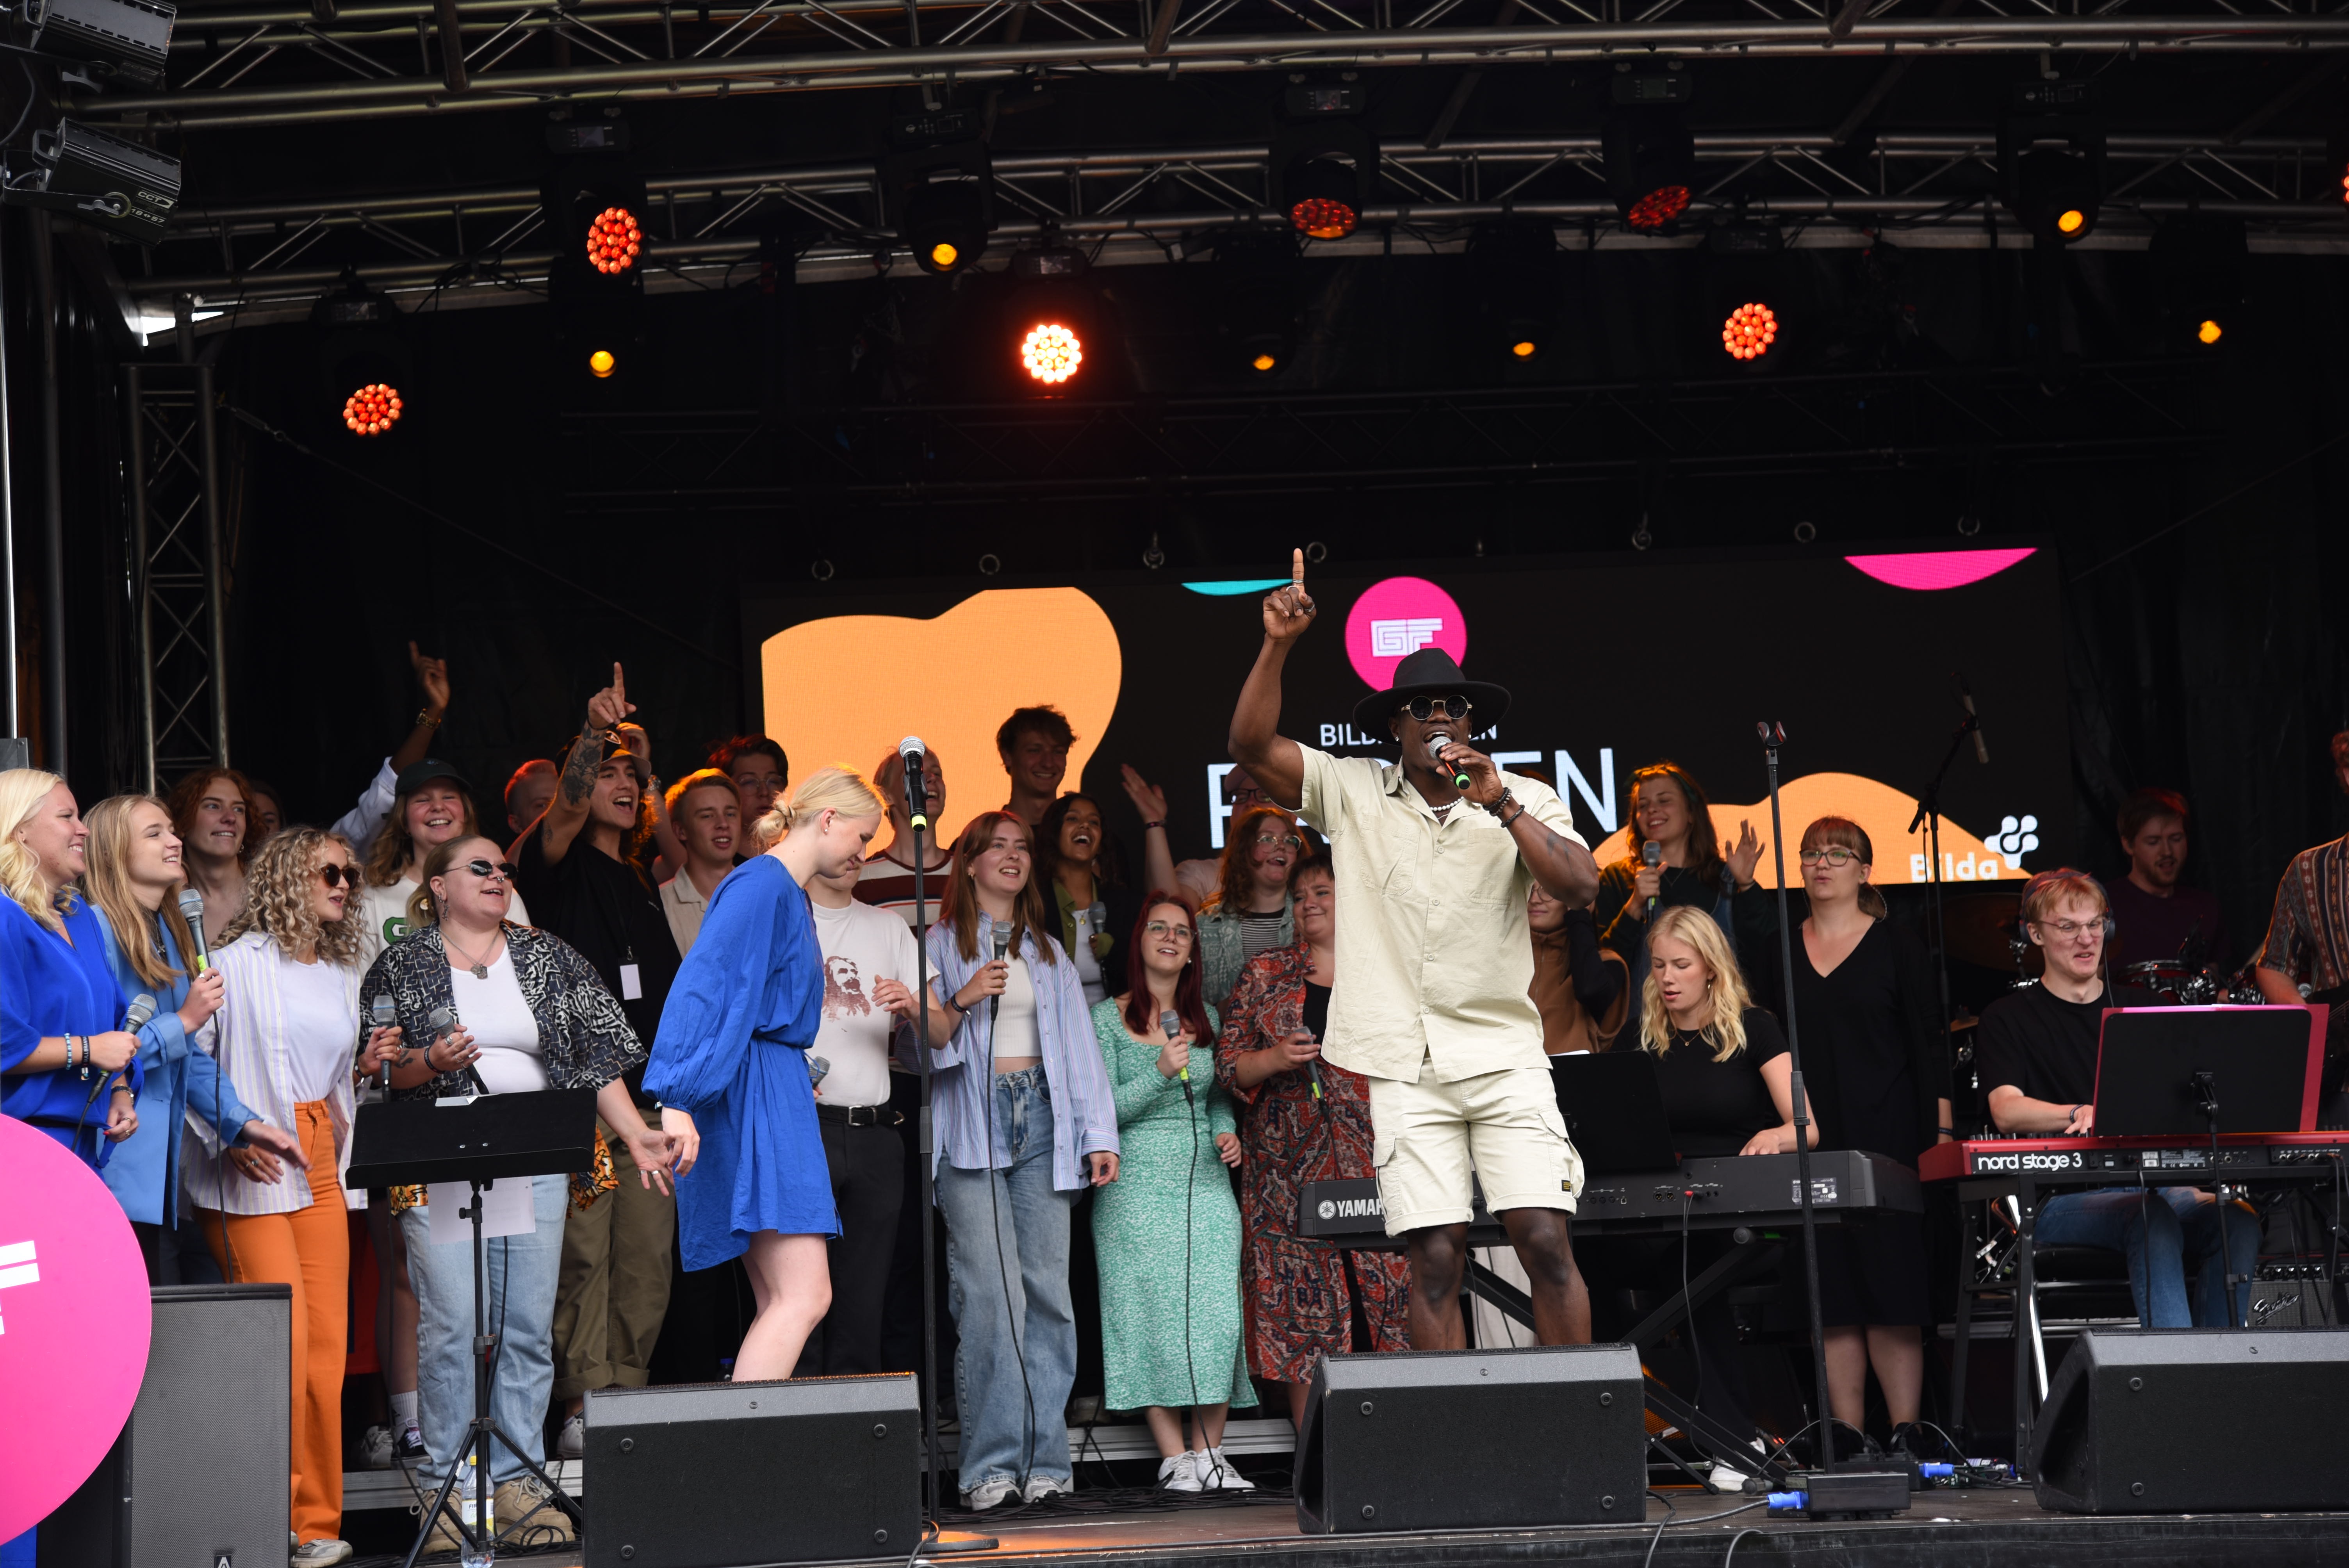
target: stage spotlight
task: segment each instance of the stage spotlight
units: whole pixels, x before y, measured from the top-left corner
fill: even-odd
[[[1250,361],[1251,367],[1257,372],[1268,374],[1277,369],[1279,362],[1278,357],[1268,349],[1257,352]]]
[[[1506,363],[1522,365],[1539,357],[1553,333],[1561,290],[1556,238],[1552,224],[1543,220],[1511,219],[1480,224],[1470,235],[1465,251],[1471,292],[1483,324],[1483,353],[1496,355]]]
[[[2018,85],[1999,126],[1999,167],[2004,203],[2039,242],[2056,244],[2075,243],[2095,232],[2106,183],[2106,133],[2089,83],[2038,83]]]
[[[2249,253],[2245,222],[2233,216],[2191,211],[2167,219],[2157,230],[2147,248],[2160,293],[2160,310],[2175,340],[2189,335],[2206,347],[2218,345],[2245,298]]]
[[[614,206],[605,208],[589,222],[586,239],[586,258],[597,272],[608,275],[621,273],[636,264],[641,250],[643,238],[637,219],[625,207]]]
[[[1537,356],[1539,350],[1539,345],[1531,339],[1525,339],[1514,343],[1510,349],[1512,356],[1521,360],[1529,359]]]
[[[1376,139],[1359,117],[1363,99],[1359,88],[1349,86],[1303,91],[1293,88],[1288,96],[1285,122],[1277,129],[1268,157],[1272,204],[1299,233],[1318,242],[1340,240],[1355,232],[1374,190],[1380,153]]]
[[[1630,73],[1613,77],[1613,98],[1602,124],[1602,160],[1608,188],[1627,224],[1643,232],[1656,232],[1682,215],[1691,204],[1694,159],[1693,141],[1682,108],[1691,96],[1692,80],[1683,73]]]
[[[371,383],[357,389],[345,402],[343,415],[346,427],[359,437],[374,437],[388,433],[404,412],[404,403],[396,387],[379,383]]]
[[[996,226],[992,197],[992,162],[987,146],[975,139],[973,117],[958,111],[902,121],[891,127],[892,139],[916,144],[882,159],[876,170],[885,221],[892,225],[924,273],[947,276],[974,268],[987,250],[988,234]]]
[[[1286,368],[1295,353],[1299,324],[1299,245],[1293,231],[1258,229],[1219,232],[1195,239],[1190,247],[1193,253],[1213,252],[1207,307],[1212,313],[1213,359],[1225,373],[1253,381],[1271,378]]]
[[[901,234],[925,273],[945,276],[977,264],[988,244],[986,204],[974,182],[959,180],[925,185],[908,197],[899,226]]]
[[[608,378],[614,374],[616,367],[616,359],[613,353],[606,349],[596,349],[588,356],[588,365],[591,374],[599,379]]]
[[[116,81],[151,88],[162,81],[177,7],[156,0],[35,0],[24,9],[24,18],[33,26],[28,43],[33,49],[91,64]]]
[[[1081,342],[1075,331],[1059,322],[1040,323],[1029,329],[1019,346],[1019,358],[1023,369],[1033,379],[1044,385],[1057,387],[1066,383],[1078,373],[1083,359]]]
[[[52,129],[33,131],[30,139],[31,166],[22,167],[0,154],[0,201],[61,211],[118,237],[150,245],[158,242],[181,197],[181,163],[148,147],[65,119]]]
[[[1311,239],[1326,241],[1342,238],[1354,231],[1359,222],[1356,173],[1352,168],[1329,157],[1301,160],[1289,170],[1285,182],[1288,216],[1293,226]]]
[[[1769,306],[1756,302],[1739,305],[1723,324],[1722,337],[1723,347],[1733,358],[1748,361],[1761,357],[1775,340],[1778,330],[1776,316]]]

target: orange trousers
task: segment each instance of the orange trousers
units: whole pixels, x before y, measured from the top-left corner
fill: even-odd
[[[226,1281],[282,1284],[291,1286],[290,1523],[299,1542],[339,1538],[342,1511],[342,1391],[348,1330],[349,1219],[339,1181],[332,1121],[326,1101],[296,1105],[295,1130],[309,1161],[310,1206],[289,1213],[243,1215],[199,1211],[203,1233]]]

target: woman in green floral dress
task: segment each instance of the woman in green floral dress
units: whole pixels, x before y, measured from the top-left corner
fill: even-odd
[[[1245,1364],[1239,1284],[1240,1219],[1226,1167],[1241,1161],[1233,1102],[1216,1081],[1213,1067],[1216,1014],[1203,1002],[1195,919],[1186,904],[1160,895],[1144,908],[1129,944],[1125,994],[1097,1005],[1092,1017],[1113,1088],[1123,1155],[1119,1180],[1094,1193],[1093,1225],[1101,1292],[1106,1405],[1116,1409],[1143,1408],[1161,1453],[1160,1485],[1180,1492],[1251,1488],[1224,1455],[1223,1436],[1229,1406],[1257,1403]]]

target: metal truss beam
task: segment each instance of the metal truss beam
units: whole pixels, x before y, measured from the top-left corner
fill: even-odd
[[[805,22],[760,29],[759,36],[780,35],[774,53],[718,47],[719,33],[693,56],[610,59],[589,67],[545,66],[466,69],[467,87],[452,90],[441,73],[416,74],[413,57],[377,62],[384,77],[353,80],[350,48],[322,49],[320,37],[298,32],[270,42],[263,26],[237,46],[260,53],[297,45],[328,79],[240,86],[241,70],[216,86],[76,99],[71,112],[101,124],[179,130],[502,109],[585,98],[595,101],[947,83],[990,83],[1069,71],[1107,75],[1502,65],[1661,57],[1728,60],[1916,55],[2035,54],[2049,51],[2168,55],[2304,54],[2349,49],[2349,16],[2334,13],[2244,15],[2227,8],[2199,14],[2009,15],[1863,18],[1839,37],[1812,19],[1607,21],[1497,26],[1329,27],[1308,17],[1300,32],[1243,33],[1174,30],[1162,55],[1072,0],[1050,0],[1032,8],[1067,25],[1076,36],[1046,42],[1004,42],[991,27],[965,28],[963,42],[945,46],[895,43],[826,1],[793,6],[779,3],[757,15],[802,15]],[[518,48],[537,18],[549,36],[577,37],[568,12],[553,6],[518,13],[508,25]],[[955,6],[900,6],[909,18]]]
[[[202,766],[229,764],[220,508],[212,369],[205,365],[134,364],[125,366],[131,552],[139,645],[144,789],[154,794],[161,782]]]
[[[2051,396],[2034,370],[1992,368],[1732,378],[1671,385],[1618,383],[1491,390],[1288,395],[831,409],[773,414],[732,410],[565,416],[562,430],[566,508],[576,515],[773,511],[808,505],[929,506],[1026,498],[1106,499],[1161,492],[1195,495],[1571,484],[1665,470],[1692,477],[1757,476],[2081,459],[2143,461],[2150,452],[2222,439],[2207,382],[2178,363],[2087,365]]]

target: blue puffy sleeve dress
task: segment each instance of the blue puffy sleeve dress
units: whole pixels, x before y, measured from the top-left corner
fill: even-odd
[[[776,858],[762,854],[733,871],[712,894],[698,937],[683,962],[664,1008],[644,1079],[646,1091],[693,1116],[702,1141],[698,1163],[677,1185],[680,1253],[685,1269],[705,1269],[741,1254],[757,1232],[833,1236],[840,1230],[805,1056],[818,1030],[823,986],[822,959],[807,896]]]

